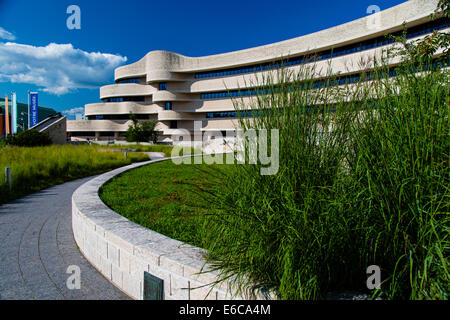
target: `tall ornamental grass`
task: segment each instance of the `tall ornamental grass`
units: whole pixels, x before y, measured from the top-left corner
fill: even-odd
[[[219,172],[216,182],[205,196],[211,208],[211,215],[204,225],[208,261],[219,271],[222,280],[231,280],[239,289],[251,288],[253,292],[271,293],[280,299],[321,299],[331,292],[357,291],[390,299],[447,299],[449,290],[448,254],[449,202],[449,103],[448,70],[422,70],[406,66],[398,68],[396,77],[389,78],[389,68],[380,66],[370,74],[362,73],[360,83],[344,84],[329,72],[328,86],[318,86],[313,79],[318,70],[304,67],[295,73],[282,69],[258,80],[253,101],[236,100],[235,106],[239,114],[248,114],[247,110],[252,108],[254,117],[239,117],[242,129],[278,129],[280,169],[276,175],[260,175],[261,165],[238,165]],[[381,269],[382,284],[379,290],[369,291],[366,285],[368,265],[378,265]]]
[[[19,197],[66,181],[101,173],[117,167],[123,166],[134,162],[148,160],[148,156],[144,154],[137,154],[129,153],[126,160],[123,153],[105,152],[98,152],[94,146],[82,146],[64,145],[66,146],[26,147],[0,147],[0,168],[2,172],[0,179],[0,204]],[[3,174],[5,167],[10,167],[12,174],[12,190],[6,185],[6,181]]]
[[[376,105],[366,105],[364,116],[356,121],[352,130],[352,145],[347,157],[351,172],[345,180],[346,191],[341,199],[358,232],[353,247],[363,267],[370,264],[379,265],[382,269],[382,288],[379,293],[389,299],[447,299],[450,291],[449,264],[449,174],[450,139],[449,122],[449,71],[435,69],[430,62],[421,67],[405,64],[398,68],[399,75],[391,82],[387,81],[373,85],[379,96],[384,95]]]

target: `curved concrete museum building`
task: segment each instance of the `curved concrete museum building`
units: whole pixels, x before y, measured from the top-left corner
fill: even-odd
[[[180,129],[186,129],[193,133],[195,121],[201,121],[201,131],[228,131],[236,129],[237,120],[232,101],[233,96],[242,95],[252,95],[252,89],[246,86],[282,63],[287,69],[297,70],[304,64],[310,63],[313,55],[318,70],[327,70],[329,64],[334,72],[339,72],[347,82],[359,81],[358,73],[362,68],[359,61],[379,55],[388,46],[393,44],[384,35],[403,31],[403,22],[407,22],[408,32],[407,37],[412,40],[418,39],[436,30],[449,30],[448,18],[440,18],[431,21],[430,15],[436,8],[438,0],[411,0],[394,7],[339,26],[296,38],[268,45],[227,53],[195,58],[165,51],[152,51],[140,60],[132,64],[120,67],[115,70],[115,84],[100,87],[100,103],[86,104],[85,109],[86,120],[67,121],[67,129],[72,137],[105,140],[121,140],[130,123],[129,116],[130,111],[136,115],[139,120],[158,120],[157,128],[161,133],[161,141],[171,142],[171,135],[182,133]]]

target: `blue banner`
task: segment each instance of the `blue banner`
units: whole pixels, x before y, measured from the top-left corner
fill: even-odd
[[[38,93],[30,93],[30,127],[32,127],[38,124]]]

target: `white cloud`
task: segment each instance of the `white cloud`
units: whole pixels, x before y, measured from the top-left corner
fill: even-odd
[[[98,88],[100,85],[108,83],[114,73],[114,69],[126,62],[128,58],[118,55],[96,52],[87,52],[79,49],[75,49],[71,44],[59,44],[51,43],[44,47],[39,47],[28,45],[8,42],[4,43],[0,43],[0,82],[24,83],[33,84],[42,88],[43,91],[57,95],[65,94],[80,88]]]
[[[78,107],[74,108],[62,111],[61,113],[66,115],[73,116],[77,114],[84,114],[84,108],[82,107]]]
[[[1,27],[0,28],[0,39],[4,39],[7,40],[12,41],[16,40],[16,37],[10,32],[9,32]]]

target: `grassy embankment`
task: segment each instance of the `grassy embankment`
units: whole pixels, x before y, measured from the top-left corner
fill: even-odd
[[[92,146],[94,146],[99,149],[135,149],[137,153],[138,152],[163,152],[165,157],[170,157],[173,147],[168,145],[143,145],[139,144],[121,145],[117,144],[111,145],[97,145],[93,144]]]
[[[96,151],[97,147],[91,146],[78,146],[66,145],[64,146],[58,146],[36,147],[31,148],[4,146],[0,147],[0,167],[2,174],[0,181],[0,204],[2,204],[30,193],[67,181],[97,174],[138,161],[150,160],[146,154],[129,153],[126,160],[123,153],[107,152],[100,152]],[[5,167],[10,167],[12,174],[12,190],[10,191],[5,181],[3,173]]]
[[[204,246],[202,233],[205,216],[211,214],[211,210],[204,201],[202,189],[210,185],[217,170],[227,165],[186,164],[176,165],[171,160],[161,162],[126,172],[115,178],[101,188],[100,197],[106,204],[122,215],[135,222],[150,229],[155,230],[168,236],[199,247]]]

